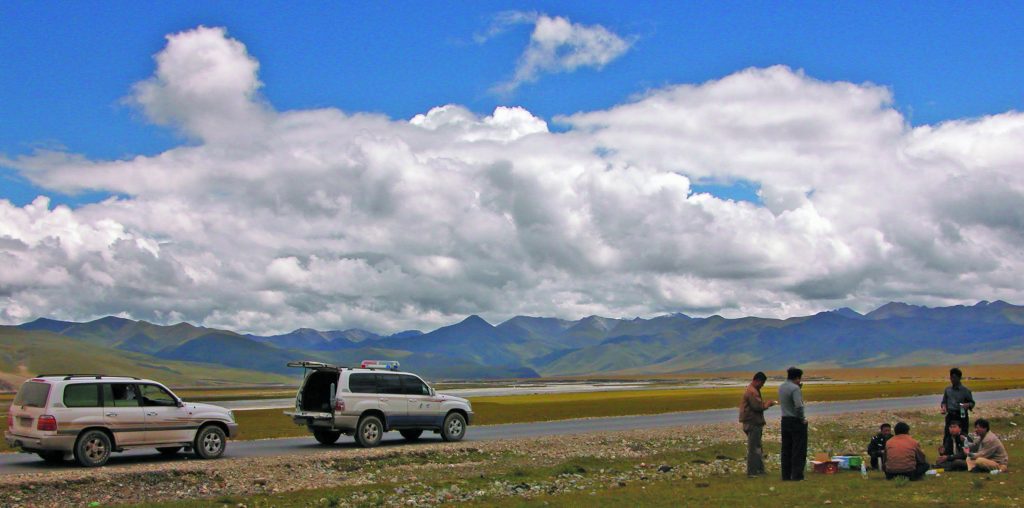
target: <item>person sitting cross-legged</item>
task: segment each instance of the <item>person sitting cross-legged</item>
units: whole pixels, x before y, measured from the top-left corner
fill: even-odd
[[[997,436],[991,431],[989,422],[985,419],[978,419],[975,423],[975,433],[979,438],[972,448],[973,453],[969,453],[966,460],[968,470],[975,472],[989,472],[997,470],[1007,473],[1008,467],[1008,455],[1005,448]]]
[[[970,439],[965,434],[960,427],[960,421],[954,420],[949,424],[942,446],[938,448],[939,456],[935,466],[943,469],[947,471],[966,471],[968,467],[966,461],[971,443]]]
[[[918,442],[909,435],[910,427],[906,422],[899,422],[894,427],[895,435],[886,444],[886,457],[884,467],[886,479],[892,479],[898,476],[904,476],[913,481],[921,479],[929,468],[926,457]]]

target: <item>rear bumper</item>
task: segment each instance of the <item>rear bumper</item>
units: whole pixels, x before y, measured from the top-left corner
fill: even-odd
[[[332,415],[331,413],[309,412],[285,412],[284,414],[291,417],[293,421],[296,425],[302,425],[311,428],[323,428],[348,432],[354,431],[359,421],[359,415]]]
[[[5,432],[4,437],[8,446],[19,449],[26,452],[47,451],[58,451],[69,452],[73,450],[76,436],[52,435],[54,436],[26,436]]]

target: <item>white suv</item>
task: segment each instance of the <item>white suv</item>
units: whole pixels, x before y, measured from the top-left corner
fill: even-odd
[[[397,362],[365,361],[360,368],[347,368],[315,362],[294,362],[287,365],[306,369],[303,383],[297,394],[295,412],[285,412],[298,425],[305,425],[320,443],[327,445],[335,443],[341,434],[353,435],[358,445],[372,447],[380,443],[383,433],[397,429],[406,440],[417,440],[426,429],[440,434],[444,441],[461,441],[474,416],[469,400],[438,393],[419,377],[411,373],[399,372]]]
[[[184,448],[192,450],[201,459],[217,458],[224,453],[227,438],[237,436],[238,428],[231,412],[218,406],[184,402],[163,385],[154,381],[130,377],[61,374],[57,375],[41,375],[27,381],[20,388],[9,410],[5,438],[8,445],[28,453],[36,453],[47,462],[59,462],[72,457],[82,466],[95,467],[106,463],[112,452],[131,448],[154,447],[162,454],[174,455]]]

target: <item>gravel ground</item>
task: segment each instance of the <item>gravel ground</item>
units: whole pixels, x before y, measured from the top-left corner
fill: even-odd
[[[442,443],[371,449],[329,449],[314,455],[159,463],[112,469],[60,469],[42,473],[0,476],[0,498],[10,507],[100,506],[194,499],[242,498],[253,495],[329,487],[364,486],[345,499],[321,499],[324,505],[430,506],[450,502],[464,502],[492,496],[518,496],[528,498],[535,495],[622,487],[630,483],[668,479],[691,481],[727,473],[743,473],[745,466],[742,456],[719,455],[707,460],[677,460],[673,463],[645,462],[656,456],[743,442],[744,437],[737,424],[682,427],[488,442]],[[913,425],[934,424],[935,416],[919,412],[885,412],[811,418],[811,452],[860,453],[878,422],[904,420]],[[1018,400],[985,407],[985,417],[1018,417],[1024,409],[1024,401]],[[827,435],[852,426],[865,429],[863,441],[820,442],[814,434]],[[628,461],[629,466],[593,470],[565,468],[564,464],[578,458],[593,461]],[[517,481],[509,468],[531,468],[562,466],[544,479]],[[996,430],[1005,440],[1021,438],[1020,426]],[[778,425],[770,422],[764,435],[765,443],[778,442]],[[500,477],[487,482],[487,475],[505,471]],[[778,462],[777,454],[766,459],[770,467]]]

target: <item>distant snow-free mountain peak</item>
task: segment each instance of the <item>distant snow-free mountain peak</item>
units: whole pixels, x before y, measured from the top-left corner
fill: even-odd
[[[838,308],[829,312],[845,317],[855,319],[863,319],[865,316],[852,309],[848,307],[843,307],[842,308]]]
[[[459,323],[459,325],[473,325],[475,326],[484,325],[488,327],[492,327],[492,325],[478,315],[474,314],[469,316]]]

